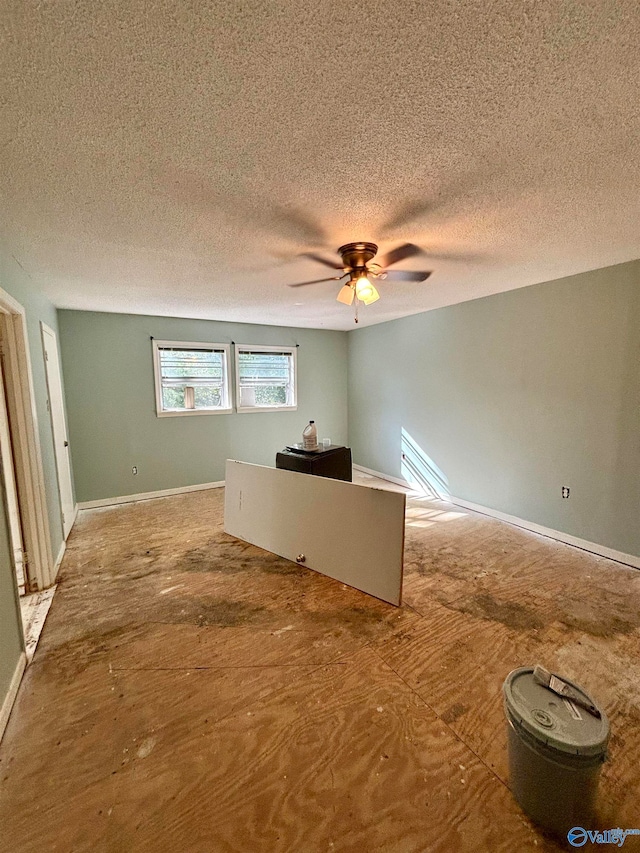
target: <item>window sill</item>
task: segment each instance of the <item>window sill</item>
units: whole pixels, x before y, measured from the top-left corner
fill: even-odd
[[[289,406],[271,407],[267,406],[259,407],[237,407],[236,412],[239,413],[265,413],[274,412],[297,411],[297,405],[293,406]]]
[[[182,410],[171,410],[156,412],[157,418],[168,417],[177,417],[199,415],[209,415],[230,414],[233,412],[232,408],[225,408],[223,409],[204,409]]]

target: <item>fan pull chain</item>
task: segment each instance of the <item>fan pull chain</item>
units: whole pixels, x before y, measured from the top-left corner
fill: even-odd
[[[354,319],[356,324],[358,324],[358,306],[359,300],[357,296],[358,295],[355,295],[354,302],[355,309],[354,314]]]

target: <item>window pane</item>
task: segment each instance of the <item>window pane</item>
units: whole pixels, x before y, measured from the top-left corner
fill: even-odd
[[[255,406],[276,406],[287,405],[287,392],[285,386],[268,385],[270,386],[258,387],[255,390]]]
[[[162,404],[162,410],[187,412],[196,409],[226,409],[228,405],[228,376],[225,350],[219,349],[203,349],[158,346],[158,355]]]
[[[167,349],[160,349],[161,376],[162,380],[179,378],[216,380],[222,383],[223,375],[223,353],[218,351]]]
[[[212,386],[194,386],[194,392],[195,408],[218,408],[222,407],[221,388]]]
[[[162,405],[163,409],[184,409],[184,385],[178,386],[162,387]]]
[[[275,407],[295,405],[293,390],[293,355],[288,352],[261,352],[257,350],[249,352],[238,351],[238,362],[240,405],[244,407]]]
[[[291,355],[278,353],[259,353],[239,352],[239,369],[241,383],[258,384],[287,384],[289,380]]]

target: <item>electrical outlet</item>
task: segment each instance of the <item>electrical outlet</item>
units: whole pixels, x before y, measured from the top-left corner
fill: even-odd
[[[564,499],[568,499],[570,495],[570,488],[566,486],[562,486],[562,498]]]
[[[133,466],[132,469],[132,473],[133,475],[137,475],[138,471],[137,466]]]

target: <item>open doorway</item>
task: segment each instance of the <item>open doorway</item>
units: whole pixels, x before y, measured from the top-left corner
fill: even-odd
[[[20,601],[27,659],[31,658],[55,589],[53,584],[55,569],[52,558],[36,412],[24,308],[8,294],[0,289],[0,463],[2,470],[2,500],[4,504],[9,536],[8,544]]]
[[[4,322],[0,317],[0,462],[2,469],[3,495],[9,535],[9,546],[19,598],[26,656],[28,664],[33,657],[55,590],[55,586],[42,591],[38,591],[37,579],[30,577],[28,560],[26,558],[21,510],[16,479],[15,460],[7,402],[5,372]]]

